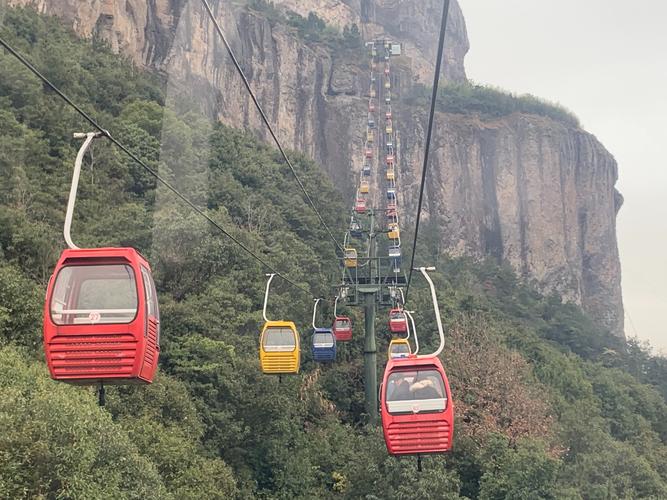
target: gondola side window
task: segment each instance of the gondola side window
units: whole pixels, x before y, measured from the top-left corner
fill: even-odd
[[[50,304],[51,320],[58,325],[107,324],[129,324],[136,318],[138,307],[138,297],[135,273],[129,265],[116,264],[114,265],[101,265],[67,266],[61,269],[57,276]]]
[[[334,343],[334,339],[332,333],[315,333],[313,336],[313,343],[314,347],[323,348],[329,348],[333,347]]]
[[[336,320],[335,324],[335,328],[338,329],[345,329],[349,328],[349,322],[345,320]]]
[[[441,412],[447,408],[447,398],[442,377],[438,371],[433,369],[421,369],[423,370],[401,371],[391,373],[387,382],[386,394],[387,408],[390,414]]]
[[[391,354],[394,355],[406,354],[410,354],[410,348],[408,344],[402,343],[394,343],[391,347]]]
[[[145,293],[146,303],[146,308],[147,316],[146,321],[148,322],[151,317],[159,324],[159,311],[158,300],[154,281],[149,271],[142,266],[141,270]],[[158,327],[156,343],[159,345],[159,325]]]
[[[268,327],[264,333],[262,344],[263,349],[267,352],[290,352],[296,350],[296,341],[294,332],[290,328],[282,327]]]

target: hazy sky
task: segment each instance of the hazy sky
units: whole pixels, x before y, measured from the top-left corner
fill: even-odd
[[[618,237],[621,256],[623,294],[626,311],[625,334],[649,340],[655,346],[667,352],[667,160],[664,151],[667,147],[667,2],[660,0],[637,0],[633,2],[617,0],[459,0],[466,20],[471,48],[466,59],[467,76],[476,82],[493,84],[514,92],[534,94],[565,105],[579,116],[585,129],[595,135],[615,157],[619,165],[619,180],[617,187],[626,198],[618,218]]]

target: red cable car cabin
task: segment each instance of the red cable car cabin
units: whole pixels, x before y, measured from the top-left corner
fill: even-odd
[[[151,383],[157,367],[159,350],[159,312],[156,291],[148,262],[133,248],[100,248],[96,249],[68,249],[62,253],[48,287],[44,313],[44,347],[51,377],[56,380],[78,384],[96,384],[102,382],[112,384]]]
[[[381,393],[381,411],[383,432],[388,452],[393,455],[409,455],[448,452],[452,447],[454,420],[453,404],[448,380],[440,360],[435,356],[419,357],[412,355],[405,358],[389,358],[385,371]]]
[[[336,316],[334,321],[333,328],[333,332],[335,337],[337,341],[348,341],[352,340],[352,323],[350,318],[346,316]]]
[[[395,308],[390,310],[389,317],[389,328],[391,333],[398,334],[403,333],[407,333],[407,319],[405,313],[401,309]]]

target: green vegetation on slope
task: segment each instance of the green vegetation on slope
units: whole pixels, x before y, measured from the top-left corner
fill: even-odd
[[[667,387],[665,361],[652,357],[635,342],[625,347],[597,328],[575,307],[562,305],[557,297],[544,297],[519,282],[511,271],[498,265],[431,255],[439,270],[435,277],[449,340],[443,357],[451,379],[457,411],[456,449],[450,457],[428,457],[419,475],[412,460],[387,457],[380,430],[364,426],[361,321],[355,310],[355,341],[340,347],[340,361],[332,366],[316,367],[306,351],[302,375],[277,379],[258,372],[257,349],[265,269],[183,209],[144,172],[101,140],[84,166],[73,234],[84,245],[134,245],[151,258],[159,287],[163,326],[160,374],[152,386],[110,389],[106,409],[98,409],[93,391],[49,381],[41,349],[40,317],[45,285],[63,243],[60,234],[76,144],[70,133],[84,129],[81,120],[7,55],[0,52],[0,427],[0,497],[16,498],[434,498],[667,498],[667,410],[663,394]],[[275,152],[243,132],[209,124],[192,114],[177,115],[163,106],[160,82],[109,53],[100,43],[80,41],[52,20],[21,9],[8,11],[2,31],[33,62],[150,165],[175,182],[242,241],[317,294],[328,294],[326,275],[335,267],[333,247]],[[342,230],[346,205],[314,164],[296,154],[296,167],[321,204],[330,226]],[[312,299],[277,281],[270,308],[274,317],[294,317],[306,341]],[[427,290],[418,286],[411,292],[425,353],[436,341]],[[419,257],[427,260],[428,248],[421,248]],[[382,335],[380,359],[388,340]]]
[[[483,116],[494,117],[501,117],[516,113],[530,114],[547,117],[572,127],[579,127],[580,123],[578,118],[570,111],[561,105],[553,103],[529,94],[519,95],[495,87],[465,82],[466,83],[452,83],[441,86],[438,90],[437,107],[439,111],[458,114],[464,114],[477,113]],[[432,88],[418,84],[413,86],[409,94],[403,98],[407,104],[425,107],[430,103]]]

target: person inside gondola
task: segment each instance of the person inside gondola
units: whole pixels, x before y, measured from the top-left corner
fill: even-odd
[[[397,377],[393,382],[393,386],[391,390],[389,399],[393,401],[403,401],[413,399],[410,390],[410,386],[411,382],[414,378],[415,372],[405,372],[402,377]]]
[[[438,385],[431,376],[425,379],[412,384],[409,389],[412,395],[411,399],[435,399],[442,398],[443,396],[439,389]]]

